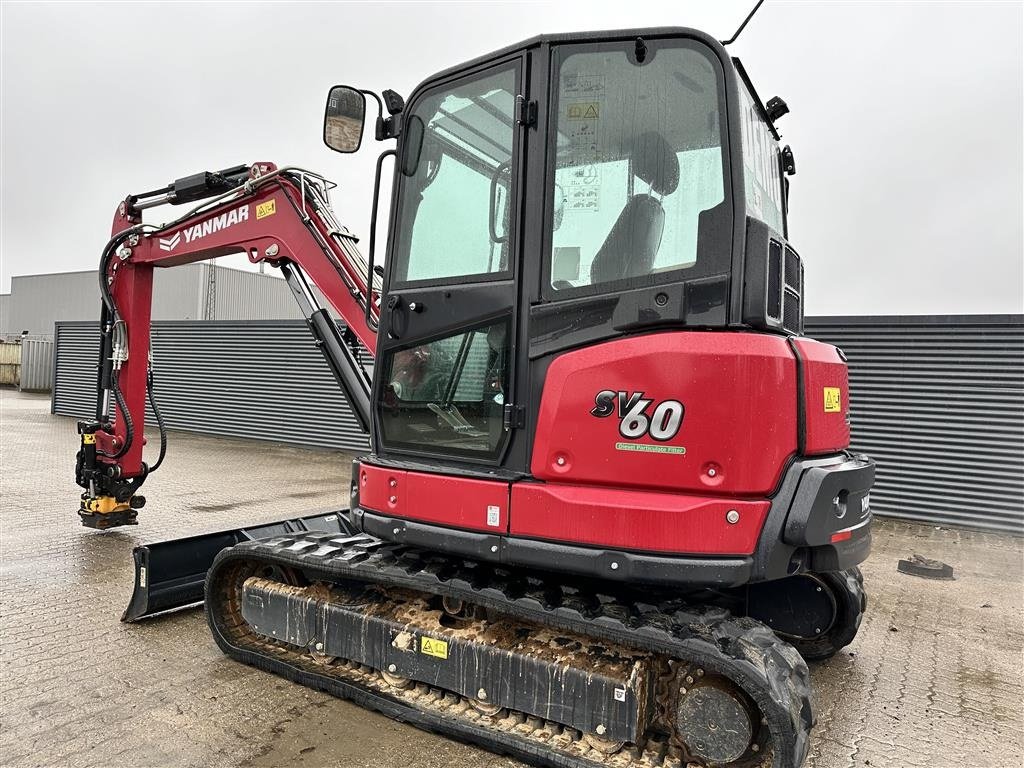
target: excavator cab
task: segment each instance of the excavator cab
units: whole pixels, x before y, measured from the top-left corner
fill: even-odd
[[[540,37],[444,72],[421,84],[389,127],[398,139],[378,348],[374,454],[448,467],[452,461],[528,474],[544,368],[559,351],[661,328],[756,328],[794,334],[802,329],[802,265],[786,241],[783,160],[775,128],[740,67],[718,42],[694,30],[655,31]],[[325,115],[325,143],[340,152],[358,147],[365,105],[359,90],[339,86],[331,90]],[[785,286],[778,263],[769,271],[769,240],[787,261]]]
[[[849,442],[845,364],[838,350],[803,338],[803,263],[786,236],[788,178],[795,166],[773,123],[788,110],[780,98],[763,105],[742,67],[719,42],[691,29],[665,29],[540,37],[445,71],[418,86],[400,110],[379,110],[375,134],[397,140],[372,397],[372,453],[356,463],[351,516],[357,528],[378,537],[520,564],[546,563],[604,578],[707,585],[769,581],[806,570],[843,569],[867,553],[866,527],[846,536],[851,519],[838,515],[809,524],[816,534],[774,541],[771,506],[789,503],[778,494],[822,456],[841,457]],[[356,146],[365,105],[358,90],[332,88],[325,117],[325,143],[341,152]],[[855,460],[830,477],[838,491],[811,506],[858,507],[857,526],[867,519],[871,465]],[[756,555],[764,539],[772,539],[770,559]],[[436,503],[440,483],[451,503]]]

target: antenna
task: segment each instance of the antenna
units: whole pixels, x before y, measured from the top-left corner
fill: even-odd
[[[764,0],[758,0],[755,6],[741,24],[732,37],[727,40],[721,41],[722,44],[726,46],[736,41],[744,29],[764,2]]]

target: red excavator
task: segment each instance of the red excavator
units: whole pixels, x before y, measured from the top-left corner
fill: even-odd
[[[775,123],[789,109],[778,97],[762,103],[741,65],[712,37],[687,28],[540,36],[434,75],[404,99],[338,86],[328,94],[323,138],[331,149],[351,153],[361,144],[368,94],[377,104],[376,139],[398,143],[379,158],[367,259],[329,208],[330,182],[314,172],[262,163],[191,176],[121,202],[101,262],[102,318],[96,420],[80,423],[81,522],[96,529],[136,523],[143,482],[162,462],[167,439],[154,397],[150,344],[152,270],[241,252],[281,270],[350,406],[371,436],[371,452],[353,463],[350,510],[139,547],[129,620],[203,600],[215,641],[229,656],[419,726],[538,764],[557,766],[800,766],[814,721],[806,659],[825,659],[853,640],[866,604],[858,564],[869,554],[873,461],[849,452],[847,368],[840,349],[803,337],[804,264],[789,242],[787,220],[792,151],[780,145]],[[395,164],[386,258],[375,264],[376,202],[384,159]],[[168,225],[143,224],[142,212],[156,204],[199,204]],[[160,429],[160,457],[150,466],[142,459],[147,399]],[[359,364],[365,350],[373,354],[372,374]]]

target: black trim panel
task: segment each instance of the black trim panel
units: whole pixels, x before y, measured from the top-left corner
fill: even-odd
[[[656,555],[583,547],[459,530],[384,516],[358,508],[351,512],[351,520],[359,530],[382,539],[491,562],[565,572],[619,582],[636,582],[671,585],[734,587],[748,583],[753,560],[749,557],[705,558]]]

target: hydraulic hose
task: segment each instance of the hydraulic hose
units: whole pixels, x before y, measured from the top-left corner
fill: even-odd
[[[142,229],[143,225],[139,224],[121,231],[110,239],[102,251],[99,268],[99,285],[102,298],[112,316],[116,309],[108,281],[108,271],[111,260],[116,251],[117,247],[129,237]]]
[[[154,388],[153,382],[154,378],[151,367],[147,372],[147,396],[157,422],[160,438],[160,448],[157,460],[152,467],[148,467],[148,472],[154,472],[159,468],[165,458],[167,445],[167,436],[165,424],[160,410],[153,394]]]
[[[112,334],[116,320],[117,310],[108,281],[108,273],[110,262],[119,245],[140,229],[140,224],[117,233],[108,242],[102,251],[99,268],[99,286],[102,299],[107,309],[105,314],[107,321],[101,332],[104,338]],[[119,410],[125,421],[125,443],[115,452],[110,454],[98,452],[108,458],[120,458],[130,449],[134,439],[134,431],[132,418],[118,383],[119,370],[110,376],[110,387]],[[104,365],[111,364],[107,361],[103,361]]]
[[[123,416],[125,425],[125,440],[123,445],[115,452],[110,454],[99,451],[96,452],[108,458],[118,458],[124,455],[130,448],[134,439],[134,433],[132,417],[118,383],[119,373],[116,373],[111,380],[111,387],[119,412]]]

